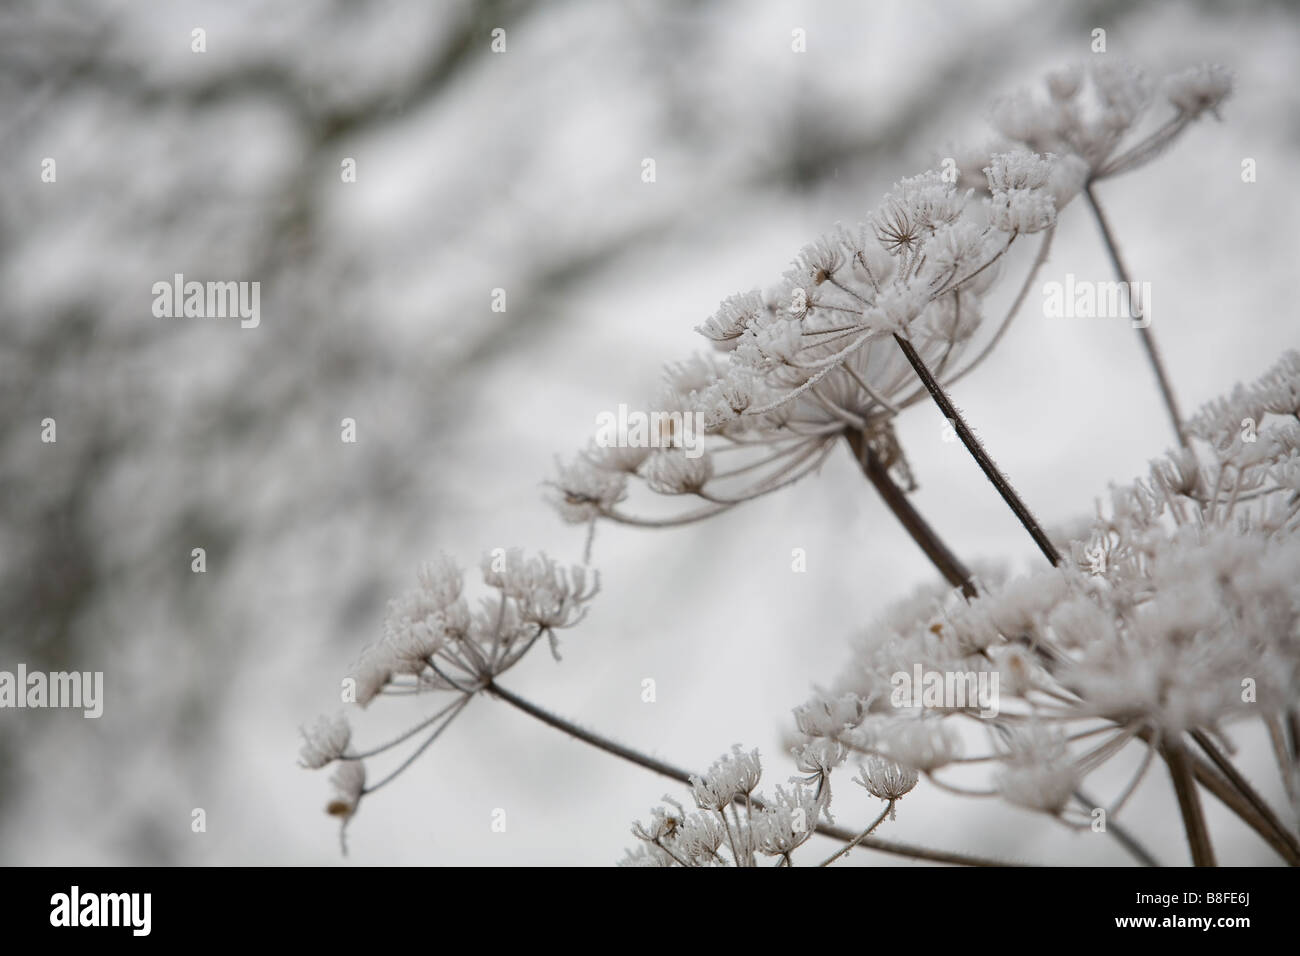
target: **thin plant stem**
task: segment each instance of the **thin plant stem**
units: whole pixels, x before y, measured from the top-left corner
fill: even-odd
[[[1295,855],[1300,856],[1300,841],[1281,821],[1258,793],[1219,749],[1204,731],[1198,729],[1191,732],[1192,738],[1206,754],[1214,765],[1251,805],[1265,823],[1274,830],[1278,837],[1287,844]]]
[[[1300,865],[1300,856],[1278,837],[1267,823],[1232,785],[1210,765],[1193,754],[1186,753],[1196,781],[1251,828],[1276,852],[1291,866]],[[1149,729],[1138,733],[1137,737],[1152,746],[1157,745],[1153,734]]]
[[[947,581],[955,587],[960,588],[967,598],[972,598],[977,594],[969,570],[931,527],[889,475],[888,471],[875,453],[870,450],[861,432],[845,431],[845,437],[865,475],[875,488],[886,505]]]
[[[944,416],[951,421],[958,436],[983,472],[1053,566],[1061,563],[1061,555],[1042,529],[1035,518],[990,457],[917,352],[912,343],[898,333],[894,338]]]
[[[1296,802],[1297,798],[1293,776],[1289,769],[1289,758],[1285,733],[1281,720],[1274,716],[1266,718],[1267,727],[1274,754],[1274,758],[1278,765],[1282,782],[1287,796],[1291,801]]]
[[[860,834],[827,859],[820,863],[818,867],[826,867],[845,855],[869,836],[893,811],[896,801],[890,799],[880,815]]]
[[[1111,834],[1128,852],[1144,865],[1150,867],[1159,867],[1159,863],[1131,833],[1117,821],[1107,818],[1106,823],[1106,832]],[[1072,792],[1073,797],[1084,809],[1092,810],[1100,805],[1081,789],[1077,789]]]
[[[506,689],[493,680],[484,687],[486,691],[548,725],[595,747],[686,785],[690,786],[690,774],[686,770],[644,754],[587,730],[538,706]]]
[[[456,716],[464,709],[473,698],[473,694],[466,694],[457,701],[443,721],[418,748],[395,769],[375,784],[365,787],[362,793],[366,795],[372,794],[397,777],[416,761],[422,753],[430,747],[451,724]]]
[[[1172,777],[1194,865],[1198,867],[1214,867],[1216,863],[1192,767],[1186,750],[1179,741],[1163,744],[1161,750]]]
[[[397,746],[443,717],[454,707],[463,706],[463,701],[459,699],[453,699],[443,708],[421,721],[409,730],[381,745],[361,751],[350,751],[344,754],[342,759],[353,760],[361,760],[375,756]]]
[[[1189,447],[1189,441],[1172,387],[1160,353],[1150,328],[1148,315],[1146,324],[1136,328],[1156,380],[1180,447]],[[1133,288],[1131,274],[1124,262],[1107,219],[1096,197],[1092,182],[1084,187],[1084,194],[1096,220],[1117,278],[1129,288]],[[1149,308],[1149,303],[1144,303],[1144,308]]]
[[[493,681],[484,686],[484,690],[548,725],[592,746],[671,779],[689,787],[691,774],[683,769],[644,754],[589,731],[522,698]],[[967,866],[995,867],[1024,865],[962,853],[943,851],[868,837],[861,840],[859,845],[885,853],[933,862]],[[820,825],[814,832],[829,838],[846,842],[854,840],[856,834],[838,827]],[[753,806],[761,810],[764,806],[759,800],[752,800]]]

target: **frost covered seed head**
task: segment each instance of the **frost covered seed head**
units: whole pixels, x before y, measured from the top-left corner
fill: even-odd
[[[344,760],[339,763],[331,779],[336,794],[327,806],[327,812],[331,815],[341,817],[345,822],[354,815],[364,791],[366,776],[364,764],[358,760]]]
[[[300,753],[300,765],[309,769],[319,769],[339,758],[344,754],[350,741],[351,730],[346,718],[341,714],[337,714],[332,717],[323,716],[317,719],[310,730],[304,729],[302,733],[304,739]]]
[[[691,785],[697,804],[704,809],[720,810],[741,796],[750,794],[758,784],[761,777],[761,766],[757,750],[745,754],[738,745],[733,748],[732,754],[723,756],[709,768],[708,772],[702,776],[691,776]]]
[[[1206,64],[1182,71],[1167,78],[1164,85],[1164,92],[1172,104],[1191,120],[1208,111],[1218,119],[1218,107],[1232,92],[1233,83],[1230,71],[1216,65]]]

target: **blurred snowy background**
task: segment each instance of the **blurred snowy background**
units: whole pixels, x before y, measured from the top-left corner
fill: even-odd
[[[584,531],[563,525],[541,500],[555,457],[583,446],[599,412],[652,394],[662,365],[700,347],[693,329],[727,294],[775,282],[799,247],[836,222],[857,223],[896,179],[932,166],[950,144],[983,134],[988,103],[1089,52],[1091,30],[1107,29],[1108,55],[1133,59],[1155,76],[1209,59],[1237,72],[1223,123],[1198,123],[1166,157],[1100,190],[1130,264],[1154,288],[1154,326],[1187,412],[1300,343],[1294,291],[1300,138],[1300,16],[1292,3],[963,2],[422,2],[27,2],[0,9],[0,669],[104,670],[107,701],[99,721],[60,711],[0,711],[0,863],[340,863],[325,774],[297,768],[298,725],[337,707],[338,680],[380,628],[386,598],[413,585],[416,565],[443,549],[473,568],[485,550],[516,545],[580,560]],[[795,771],[780,745],[794,706],[843,664],[853,632],[934,573],[842,451],[815,478],[702,525],[660,533],[602,526],[592,555],[605,587],[586,623],[564,634],[561,665],[539,649],[502,683],[542,705],[676,763],[701,769],[736,742],[763,752],[768,788]],[[669,783],[583,746],[499,703],[480,698],[400,782],[367,800],[349,830],[351,861],[400,864],[613,863]],[[1110,480],[1129,480],[1171,442],[1164,413],[1128,323],[1044,318],[1034,294],[1011,335],[954,395],[1027,500],[1049,524],[1087,514]],[[963,556],[1029,567],[1038,554],[929,406],[917,406],[898,425],[919,483],[918,505]],[[1035,861],[1129,862],[1116,844],[989,801],[962,801],[921,785],[880,836]],[[262,324],[153,317],[151,284],[175,275],[262,282]],[[1167,774],[1153,771],[1125,816],[1166,863],[1187,862]],[[1080,204],[1067,207],[1043,280],[1111,276],[1093,222]],[[1275,857],[1206,798],[1222,863],[1272,863]],[[426,704],[397,701],[360,714],[354,735],[364,743],[417,720]],[[1242,763],[1271,800],[1282,797],[1260,740],[1242,737]],[[842,824],[865,822],[879,805],[845,781],[835,800]],[[44,417],[57,419],[58,444],[40,443]],[[790,573],[793,547],[807,550],[808,573]],[[339,441],[343,417],[357,420],[357,444]],[[1241,182],[1242,158],[1257,160],[1258,183]],[[206,548],[208,572],[191,573],[193,547]],[[57,183],[40,181],[43,158],[57,160]],[[496,807],[508,810],[508,832],[490,832]],[[506,30],[507,52],[490,52],[492,29]],[[657,680],[657,703],[640,701],[645,677]],[[490,310],[492,289],[507,290],[507,312]],[[192,809],[206,810],[207,832],[191,833]],[[656,159],[656,182],[641,182],[642,158]],[[340,163],[355,158],[357,182],[341,182]],[[207,52],[191,52],[193,28],[206,30]],[[807,53],[792,52],[793,29],[806,30]],[[862,851],[857,863],[908,862]]]

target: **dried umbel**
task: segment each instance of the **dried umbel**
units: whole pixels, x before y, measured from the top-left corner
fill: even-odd
[[[496,681],[541,638],[578,623],[596,590],[585,569],[504,551],[484,563],[484,584],[497,593],[472,612],[458,568],[444,558],[421,568],[419,588],[391,601],[383,639],[365,652],[354,676],[357,702],[436,691],[450,701],[404,736],[371,751],[355,750],[346,720],[325,718],[304,735],[304,766],[337,765],[331,813],[350,820],[361,799],[401,773],[480,691],[584,742],[679,782],[697,804],[690,813],[673,797],[632,829],[639,842],[624,862],[639,865],[791,865],[814,836],[839,841],[829,865],[860,845],[939,862],[990,862],[881,840],[873,835],[918,785],[995,798],[1081,828],[1100,810],[1118,816],[1157,759],[1171,771],[1194,863],[1215,862],[1197,795],[1207,789],[1289,862],[1300,865],[1300,839],[1231,763],[1227,733],[1242,722],[1263,724],[1300,817],[1300,353],[1287,353],[1265,376],[1184,420],[1145,326],[1141,330],[1181,447],[1153,462],[1148,476],[1113,490],[1081,532],[1049,538],[965,422],[945,389],[983,361],[1006,331],[1047,253],[1058,215],[1080,194],[1094,210],[1112,260],[1121,274],[1120,257],[1090,186],[1149,161],[1200,115],[1216,114],[1232,83],[1220,67],[1199,67],[1165,79],[1162,120],[1150,85],[1138,71],[1108,59],[1049,75],[1044,93],[1004,100],[993,115],[1003,139],[956,162],[898,183],[859,227],[825,236],[804,248],[775,287],[731,296],[698,329],[714,348],[671,367],[641,431],[594,443],[551,482],[560,514],[570,522],[614,521],[651,526],[695,521],[794,482],[818,467],[838,439],[847,438],[871,483],[946,580],[897,603],[856,644],[852,661],[838,680],[796,709],[789,756],[800,775],[765,797],[758,753],[737,748],[697,775],[613,741],[520,698]],[[891,424],[904,407],[932,398],[1050,565],[1018,576],[968,570],[910,503],[911,474]],[[1005,316],[974,358],[965,357],[1012,244],[1036,233],[1038,252]],[[842,832],[830,817],[831,779],[850,760],[860,768],[855,783],[886,805],[864,829]],[[1083,795],[1097,769],[1129,749],[1144,755],[1131,778],[1098,806]],[[396,770],[369,786],[363,762],[423,733],[423,742]],[[632,485],[689,508],[663,518],[643,518],[625,510]],[[1152,859],[1130,833],[1122,843],[1145,863]]]
[[[475,695],[483,691],[498,692],[493,680],[513,667],[544,636],[559,660],[557,631],[579,624],[598,589],[598,575],[582,566],[563,567],[543,554],[528,558],[518,549],[500,549],[483,557],[482,578],[489,592],[473,610],[463,595],[463,571],[445,554],[418,568],[419,587],[389,601],[382,639],[366,649],[343,687],[353,703],[363,708],[379,697],[436,694],[446,700],[445,705],[398,738],[368,750],[353,750],[351,728],[344,716],[322,717],[304,735],[300,764],[314,770],[334,763],[336,796],[328,805],[328,812],[349,822],[362,798],[395,778],[445,730]],[[379,781],[367,787],[364,761],[400,747],[424,731],[424,737],[412,756]]]
[[[1085,827],[1090,818],[1070,809],[1070,798],[1091,773],[1128,747],[1153,752],[1191,737],[1219,741],[1233,723],[1258,720],[1278,742],[1277,758],[1294,800],[1300,764],[1286,738],[1300,704],[1300,355],[1290,351],[1257,382],[1207,406],[1191,420],[1194,445],[1153,462],[1149,477],[1115,489],[1086,536],[1071,542],[1068,562],[1024,577],[992,582],[974,599],[937,592],[904,603],[859,642],[851,665],[830,690],[803,705],[795,716],[806,741],[833,741],[856,753],[907,766],[943,785],[942,771],[959,763],[990,767],[992,788],[1009,802]],[[892,680],[915,669],[935,674],[990,673],[1000,677],[999,714],[981,718],[979,704],[939,701],[898,711],[885,703]],[[945,740],[940,729],[975,719],[983,727],[988,744],[984,755],[962,754]],[[1112,815],[1122,807],[1151,763],[1149,759],[1108,805]]]
[[[1000,273],[1001,261],[1017,238],[1051,228],[1055,218],[1054,158],[1015,149],[990,158],[986,201],[977,204],[939,171],[900,180],[863,225],[824,236],[802,249],[780,283],[763,295],[756,291],[730,296],[697,330],[715,346],[715,356],[704,355],[667,369],[664,387],[651,409],[700,417],[711,437],[702,455],[687,458],[678,442],[637,457],[619,445],[592,448],[559,471],[555,503],[567,521],[584,522],[602,517],[630,523],[675,523],[704,517],[789,484],[818,467],[837,439],[850,431],[867,435],[874,449],[905,475],[906,467],[889,426],[895,414],[927,397],[896,339],[905,338],[940,379],[951,380],[975,365],[958,370],[958,360],[983,320],[983,299]],[[659,494],[694,497],[702,506],[664,520],[641,519],[620,509],[630,479]]]
[[[631,831],[641,843],[627,852],[621,866],[757,866],[764,857],[774,859],[777,865],[791,865],[791,854],[810,839],[823,821],[828,823],[829,788],[820,786],[820,781],[792,780],[790,790],[778,785],[771,800],[755,792],[763,772],[757,751],[746,753],[737,745],[730,755],[723,756],[703,775],[690,778],[698,810],[689,813],[671,797],[663,798],[670,809],[655,808],[649,823],[636,823]]]
[[[421,567],[420,587],[390,601],[382,640],[366,649],[356,667],[357,703],[364,706],[386,688],[473,691],[511,667],[544,635],[558,657],[556,631],[578,624],[598,586],[598,577],[579,565],[566,570],[543,554],[527,560],[517,548],[487,556],[483,564],[483,582],[500,594],[484,598],[474,611],[461,595],[462,572],[446,557]]]
[[[911,791],[919,781],[919,774],[915,769],[903,766],[873,754],[860,769],[860,777],[855,780],[874,796],[887,801],[896,801]]]
[[[340,714],[333,717],[320,717],[310,730],[303,730],[304,741],[300,753],[300,765],[309,769],[319,769],[343,756],[350,742],[351,728],[344,716]]]
[[[724,808],[737,799],[750,796],[761,778],[761,765],[756,751],[746,754],[737,746],[731,755],[725,756],[718,761],[702,776],[692,776],[691,781],[692,789],[697,803],[701,808],[717,810]]]
[[[905,340],[939,383],[949,386],[981,363],[1008,327],[1045,257],[1060,210],[1090,184],[1139,167],[1165,150],[1197,117],[1216,110],[1231,91],[1231,74],[1217,66],[1196,67],[1168,77],[1162,85],[1168,115],[1142,136],[1142,120],[1155,109],[1152,85],[1137,68],[1108,57],[1048,75],[1045,96],[1024,92],[997,102],[991,116],[1000,136],[992,147],[965,150],[939,170],[900,180],[857,229],[842,228],[805,246],[777,286],[730,295],[697,329],[722,357],[699,356],[666,369],[664,387],[646,411],[700,416],[712,436],[701,458],[658,452],[637,452],[623,444],[593,447],[559,470],[554,501],[565,520],[591,524],[602,518],[633,525],[662,526],[699,520],[794,483],[819,468],[838,438],[851,433],[909,490],[914,481],[890,423],[902,410],[928,398],[898,340]],[[1010,310],[979,354],[963,363],[964,352],[984,323],[984,303],[1015,240],[1038,232],[1044,238]],[[630,483],[640,483],[653,493],[695,500],[696,506],[653,518],[625,508]]]
[[[1036,151],[1077,159],[1082,165],[1086,182],[1100,181],[1141,167],[1164,151],[1193,122],[1207,112],[1217,117],[1217,109],[1232,91],[1231,73],[1219,66],[1203,64],[1166,77],[1161,84],[1153,84],[1142,71],[1130,63],[1106,56],[1048,74],[1042,94],[1023,90],[994,104],[992,122],[1006,143],[1019,144]],[[1154,112],[1155,119],[1149,130],[1143,131],[1144,120]]]

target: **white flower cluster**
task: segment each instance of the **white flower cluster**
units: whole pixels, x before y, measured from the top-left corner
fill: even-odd
[[[1097,181],[1135,169],[1157,156],[1192,122],[1207,112],[1217,116],[1218,107],[1232,92],[1232,77],[1222,66],[1201,65],[1167,77],[1161,85],[1167,105],[1173,107],[1171,114],[1142,138],[1134,137],[1155,100],[1154,85],[1137,67],[1107,55],[1047,75],[1045,97],[1025,90],[997,102],[992,113],[993,124],[1008,144],[1020,144],[1032,150],[1078,159],[1084,180]]]
[[[706,774],[689,778],[698,810],[688,813],[681,804],[666,795],[664,807],[654,809],[649,823],[636,823],[631,830],[641,844],[626,853],[621,866],[756,866],[760,857],[776,858],[778,866],[794,866],[791,854],[820,830],[833,823],[830,813],[830,772],[844,762],[849,750],[836,741],[816,740],[794,748],[795,763],[808,777],[791,777],[789,789],[777,785],[771,801],[756,792],[762,770],[757,751],[743,752],[739,746],[713,764]],[[861,768],[861,777],[854,780],[888,805],[873,827],[896,815],[896,803],[914,788],[919,777],[916,771],[873,755]],[[868,830],[824,864],[832,862],[868,834]]]
[[[1148,478],[1112,489],[1109,506],[1069,548],[1071,561],[1012,580],[983,582],[982,595],[971,600],[933,588],[899,605],[858,644],[850,669],[835,686],[795,711],[797,728],[807,741],[833,741],[858,754],[879,755],[929,776],[960,759],[993,766],[992,785],[1009,802],[1060,816],[1082,779],[1139,736],[1153,747],[1197,731],[1217,739],[1228,722],[1255,719],[1275,730],[1295,720],[1300,700],[1300,420],[1300,353],[1290,352],[1258,382],[1204,408],[1190,423],[1195,445],[1153,462]],[[918,670],[929,673],[990,673],[999,677],[1000,714],[984,721],[991,752],[982,758],[963,758],[955,723],[978,716],[979,704],[954,707],[949,701],[897,709],[891,700],[891,681]],[[1294,799],[1300,791],[1295,753],[1281,746],[1277,753]]]
[[[1071,809],[1089,775],[1125,749],[1145,747],[1141,766],[1105,809],[1118,814],[1159,753],[1174,775],[1194,860],[1213,860],[1190,807],[1196,784],[1210,790],[1292,862],[1300,861],[1300,844],[1217,749],[1231,722],[1259,719],[1269,734],[1298,816],[1300,799],[1300,353],[1291,352],[1257,382],[1207,406],[1184,424],[1192,444],[1153,462],[1147,477],[1111,490],[1109,503],[1081,531],[1050,544],[1004,481],[995,482],[1054,566],[1015,578],[985,569],[973,577],[931,537],[927,551],[957,590],[935,585],[896,605],[858,643],[848,670],[796,711],[791,753],[799,773],[769,799],[758,792],[763,769],[757,752],[734,749],[689,783],[696,807],[690,812],[670,798],[632,831],[639,841],[625,865],[754,866],[765,856],[781,867],[819,829],[843,844],[827,865],[866,839],[922,780],[955,792],[994,796],[1080,827],[1090,822]],[[997,104],[993,118],[1001,138],[992,146],[896,184],[864,222],[804,246],[778,285],[729,297],[698,329],[713,350],[669,367],[652,411],[638,412],[637,441],[599,441],[557,472],[555,504],[566,521],[660,526],[702,519],[799,480],[819,467],[839,439],[847,438],[868,477],[897,514],[912,478],[891,426],[894,416],[933,393],[947,415],[953,408],[940,391],[982,362],[1003,335],[1044,261],[1060,210],[1095,182],[1143,165],[1230,94],[1231,78],[1221,67],[1197,67],[1164,80],[1168,117],[1142,132],[1154,89],[1140,72],[1108,57],[1048,76],[1045,97],[1023,93]],[[300,762],[310,769],[336,765],[330,812],[348,823],[361,799],[401,773],[481,691],[589,743],[685,781],[688,775],[546,712],[495,683],[544,635],[557,651],[556,631],[580,622],[599,583],[586,569],[502,550],[483,561],[483,582],[494,593],[470,608],[459,567],[443,557],[420,568],[418,588],[390,601],[382,639],[363,653],[352,679],[362,707],[381,693],[449,692],[450,703],[399,738],[368,752],[355,750],[345,718],[323,718],[305,733]],[[1018,237],[1041,233],[1037,255],[997,330],[972,360],[962,356],[984,321],[985,301]],[[832,773],[853,758],[857,784],[888,805],[857,838],[837,830],[830,815]],[[657,495],[694,499],[693,510],[655,519],[623,511],[633,481]],[[391,774],[368,786],[365,761],[425,732],[425,740]],[[958,784],[950,775],[984,772],[985,790]],[[1183,738],[1194,741],[1211,760],[1194,765]],[[974,727],[983,730],[982,754],[969,751]]]
[[[382,639],[365,650],[355,668],[356,702],[364,706],[385,688],[404,677],[413,678],[419,689],[473,691],[514,665],[543,634],[556,652],[556,631],[579,623],[598,588],[598,575],[578,565],[566,570],[544,554],[526,559],[518,549],[500,550],[483,558],[483,582],[498,595],[482,598],[479,607],[473,610],[462,595],[463,577],[461,569],[445,556],[421,566],[418,575],[421,586],[390,601]]]
[[[919,781],[919,774],[915,769],[903,766],[873,754],[868,757],[866,763],[860,766],[860,776],[854,780],[873,795],[892,804],[911,791]],[[891,805],[891,816],[895,815]]]
[[[690,778],[698,811],[688,812],[670,796],[663,799],[668,808],[654,808],[649,823],[636,823],[632,831],[641,843],[619,863],[626,866],[755,866],[759,857],[778,858],[780,865],[789,865],[791,853],[810,839],[823,817],[828,822],[829,790],[795,778],[790,789],[775,787],[775,797],[770,800],[755,792],[763,772],[757,751],[743,752],[739,746],[713,764],[705,775]]]
[[[650,407],[667,415],[698,416],[713,439],[701,455],[674,432],[660,436],[654,447],[592,447],[558,471],[554,504],[567,521],[592,524],[602,518],[635,525],[660,526],[702,519],[797,481],[820,466],[839,437],[854,433],[908,489],[914,484],[890,422],[901,410],[928,398],[894,337],[906,339],[940,384],[950,384],[982,361],[1007,327],[1035,274],[1060,211],[1090,183],[1139,167],[1165,149],[1192,121],[1216,110],[1231,91],[1231,76],[1219,66],[1200,66],[1168,77],[1162,85],[1171,115],[1144,137],[1136,134],[1153,101],[1152,85],[1139,70],[1109,56],[1048,75],[1045,97],[1023,92],[996,103],[992,116],[999,140],[944,162],[944,169],[901,180],[861,226],[822,237],[805,247],[775,288],[731,295],[697,329],[726,359],[704,356],[667,368],[665,385]],[[1040,254],[992,341],[962,368],[955,367],[983,319],[983,302],[1015,238],[1044,232]],[[698,507],[664,517],[641,517],[621,510],[634,479],[656,494],[696,498]]]
[[[319,769],[343,756],[351,740],[351,728],[343,714],[332,716],[321,716],[310,729],[302,729],[304,740],[300,753],[300,765],[308,769]]]
[[[737,799],[748,796],[757,786],[761,777],[761,764],[756,750],[746,754],[736,745],[731,755],[725,755],[712,765],[704,776],[691,776],[691,783],[693,794],[698,806],[705,809],[720,810],[725,808]]]
[[[345,716],[322,717],[304,732],[299,764],[312,770],[336,764],[332,780],[335,792],[326,812],[341,818],[344,827],[353,816],[363,796],[395,778],[444,731],[474,695],[491,687],[494,678],[512,668],[545,634],[558,661],[556,630],[577,625],[598,589],[598,575],[578,565],[565,570],[544,554],[529,558],[517,549],[499,549],[482,559],[482,580],[495,595],[485,596],[474,610],[463,595],[463,571],[445,555],[422,565],[417,572],[419,587],[389,601],[382,638],[364,651],[349,680],[355,703],[364,707],[382,693],[419,694],[430,691],[454,691],[451,702],[397,738],[364,752],[350,750],[352,731]],[[421,731],[427,732],[424,742],[396,770],[368,788],[364,760],[401,746]]]
[[[667,369],[665,384],[653,407],[666,413],[699,416],[715,441],[696,456],[671,434],[656,448],[593,447],[558,472],[556,504],[566,519],[580,523],[600,517],[646,524],[618,510],[633,477],[658,494],[695,496],[703,506],[675,520],[694,520],[779,488],[814,470],[846,430],[864,434],[891,459],[898,459],[889,422],[903,408],[928,398],[894,336],[906,338],[941,380],[955,372],[955,362],[983,319],[982,302],[999,273],[1001,260],[1017,236],[1043,231],[1054,223],[1059,185],[1054,159],[1015,148],[989,158],[986,201],[980,206],[938,171],[899,181],[862,226],[823,237],[802,249],[780,283],[765,294],[754,291],[731,296],[698,329],[723,356],[699,356]],[[721,458],[736,453],[741,460],[722,468]]]

